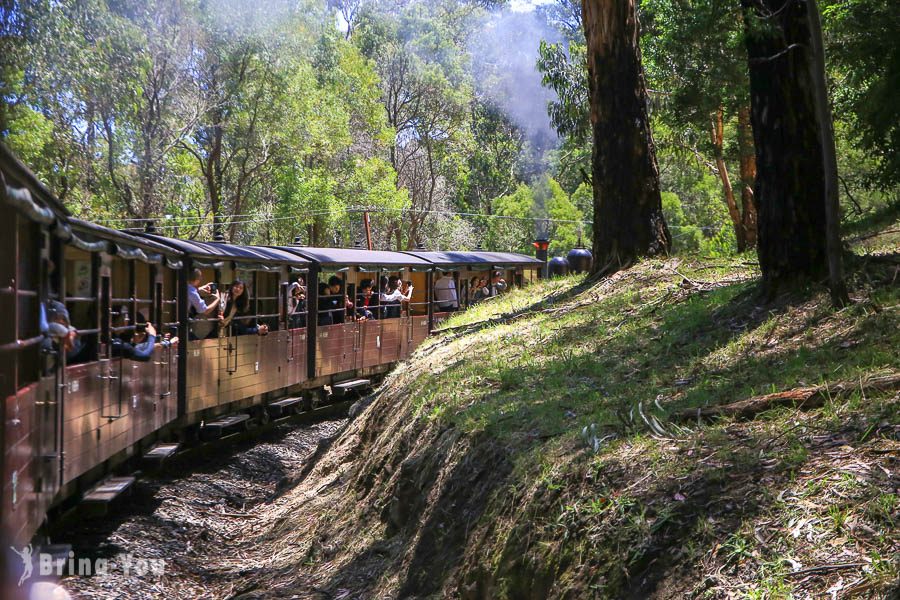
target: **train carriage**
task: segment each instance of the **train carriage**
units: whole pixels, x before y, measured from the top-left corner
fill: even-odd
[[[71,238],[71,232],[63,222],[69,213],[38,180],[4,147],[0,144],[0,239],[4,245],[0,257],[0,352],[0,399],[2,403],[3,425],[0,429],[0,446],[3,454],[0,462],[2,539],[11,543],[24,544],[29,540],[41,522],[59,486],[60,459],[59,409],[63,393],[57,371],[52,368],[54,358],[44,348],[45,336],[41,326],[41,305],[50,298],[51,267],[53,258],[59,256],[64,239]]]
[[[443,277],[453,278],[453,286],[456,291],[458,309],[468,308],[475,300],[470,282],[472,277],[486,278],[490,282],[492,273],[499,272],[510,287],[521,287],[537,280],[543,262],[533,257],[515,253],[472,251],[410,251],[406,254],[428,261],[434,268],[433,280],[437,281]],[[422,342],[430,331],[452,314],[442,309],[437,299],[431,302],[431,320],[428,331],[421,332],[416,329],[415,346]]]
[[[423,259],[399,252],[337,248],[317,248],[298,246],[289,246],[280,248],[308,259],[313,266],[310,276],[310,304],[317,309],[316,318],[311,321],[310,379],[333,379],[349,373],[365,374],[372,370],[380,370],[408,355],[412,347],[412,333],[416,324],[427,324],[430,297],[432,264]],[[414,291],[410,302],[383,306],[377,299],[392,277],[412,283]],[[363,281],[372,282],[373,306],[364,309],[359,289]],[[333,292],[326,289],[332,277],[340,280],[339,290]],[[348,320],[344,295],[353,305]],[[365,314],[367,309],[372,318],[359,320],[352,317]],[[325,309],[331,299],[338,305],[337,309]],[[338,319],[327,313],[336,311]]]
[[[183,307],[180,332],[185,350],[180,367],[185,376],[182,411],[187,424],[199,422],[210,417],[242,407],[261,404],[264,399],[301,385],[306,380],[307,314],[288,315],[290,283],[305,280],[309,267],[309,261],[295,254],[274,248],[246,246],[217,242],[186,241],[144,232],[143,236],[181,251],[186,256],[179,294]],[[200,269],[202,282],[215,284],[218,290],[227,293],[235,281],[242,281],[250,298],[248,314],[239,316],[228,326],[221,326],[218,311],[207,316],[188,313],[187,289],[189,274],[195,269]],[[269,332],[259,336],[259,325],[265,325]]]
[[[161,335],[177,325],[176,275],[182,266],[181,253],[152,241],[76,219],[68,219],[74,237],[64,246],[61,257],[58,300],[65,306],[71,324],[78,332],[77,345],[60,357],[61,379],[64,392],[62,407],[62,486],[75,486],[76,479],[94,469],[108,470],[106,462],[121,452],[126,457],[162,428],[177,419],[177,344],[158,343],[139,360],[121,351],[123,343],[130,344],[134,335],[149,322]]]
[[[476,252],[400,252],[294,246],[265,247],[175,239],[159,235],[151,226],[145,231],[117,231],[74,218],[30,172],[0,144],[0,242],[0,315],[0,393],[2,402],[0,535],[5,545],[24,545],[36,534],[46,515],[158,441],[189,437],[223,415],[246,412],[264,422],[271,413],[283,417],[285,410],[269,405],[274,398],[340,388],[385,371],[410,354],[449,313],[442,310],[435,293],[435,281],[452,276],[460,309],[473,303],[468,279],[501,270],[508,284],[521,286],[536,278],[542,262],[519,254]],[[217,310],[207,315],[191,311],[188,284],[196,268],[202,281],[230,293],[238,281],[245,282],[245,310],[222,320]],[[148,322],[159,332],[157,344],[141,343]],[[413,285],[412,297],[401,299],[393,292],[401,283]],[[361,293],[366,282],[372,293]]]

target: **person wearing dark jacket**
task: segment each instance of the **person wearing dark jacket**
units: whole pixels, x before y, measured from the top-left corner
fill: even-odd
[[[373,293],[373,283],[371,279],[363,279],[359,285],[359,291],[356,298],[356,314],[358,319],[363,320],[371,320],[375,318],[375,313],[378,302],[378,296]]]
[[[326,284],[321,282],[319,287],[318,312],[318,324],[323,325],[342,324],[345,320],[345,296],[342,291],[342,280],[336,276],[332,276]]]

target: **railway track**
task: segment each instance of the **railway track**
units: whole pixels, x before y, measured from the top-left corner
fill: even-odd
[[[102,557],[110,565],[107,573],[44,578],[59,584],[76,598],[118,598],[225,597],[236,582],[235,573],[242,570],[235,543],[257,533],[274,498],[278,497],[287,478],[298,471],[315,452],[321,442],[337,435],[347,421],[346,413],[355,400],[345,400],[279,419],[211,442],[198,443],[178,452],[159,470],[140,474],[129,496],[114,504],[106,515],[89,518],[78,508],[70,510],[54,523],[51,535],[58,555],[71,551],[76,558],[94,561]],[[162,561],[162,572],[127,566]]]

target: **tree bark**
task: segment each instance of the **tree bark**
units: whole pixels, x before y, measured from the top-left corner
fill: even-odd
[[[827,192],[823,141],[827,136],[822,128],[831,128],[816,103],[815,60],[815,42],[810,26],[807,1],[801,0],[742,0],[750,71],[751,115],[756,151],[757,173],[754,193],[758,210],[758,251],[765,295],[771,297],[783,286],[824,276],[828,270],[826,198]]]
[[[662,213],[658,170],[647,112],[647,97],[639,46],[639,30],[634,1],[582,0],[583,24],[586,36],[593,146],[594,240],[594,272],[610,272],[629,266],[640,255],[654,255],[668,252],[672,241]]]
[[[825,69],[824,42],[820,14],[815,0],[807,0],[807,15],[810,32],[812,58],[809,63],[813,85],[816,115],[820,125],[819,132],[822,149],[822,159],[823,163],[826,227],[826,248],[828,264],[829,284],[833,303],[838,306],[843,306],[849,303],[849,297],[844,280],[840,228],[840,214],[837,161],[832,119],[828,97]]]
[[[746,247],[751,248],[757,247],[757,209],[753,190],[753,186],[756,175],[756,164],[750,105],[740,107],[738,114],[738,142],[741,186],[742,222],[744,232]]]
[[[723,187],[723,191],[735,233],[738,252],[742,252],[747,248],[742,216],[735,199],[733,188],[724,158],[723,144],[724,140],[724,112],[721,105],[711,119],[710,135],[713,146],[717,171]]]

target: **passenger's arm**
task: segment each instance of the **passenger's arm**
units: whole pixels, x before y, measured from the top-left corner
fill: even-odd
[[[204,316],[208,316],[212,314],[221,301],[222,297],[218,292],[214,294],[215,297],[213,301],[207,304],[207,308],[205,312],[204,311]]]

